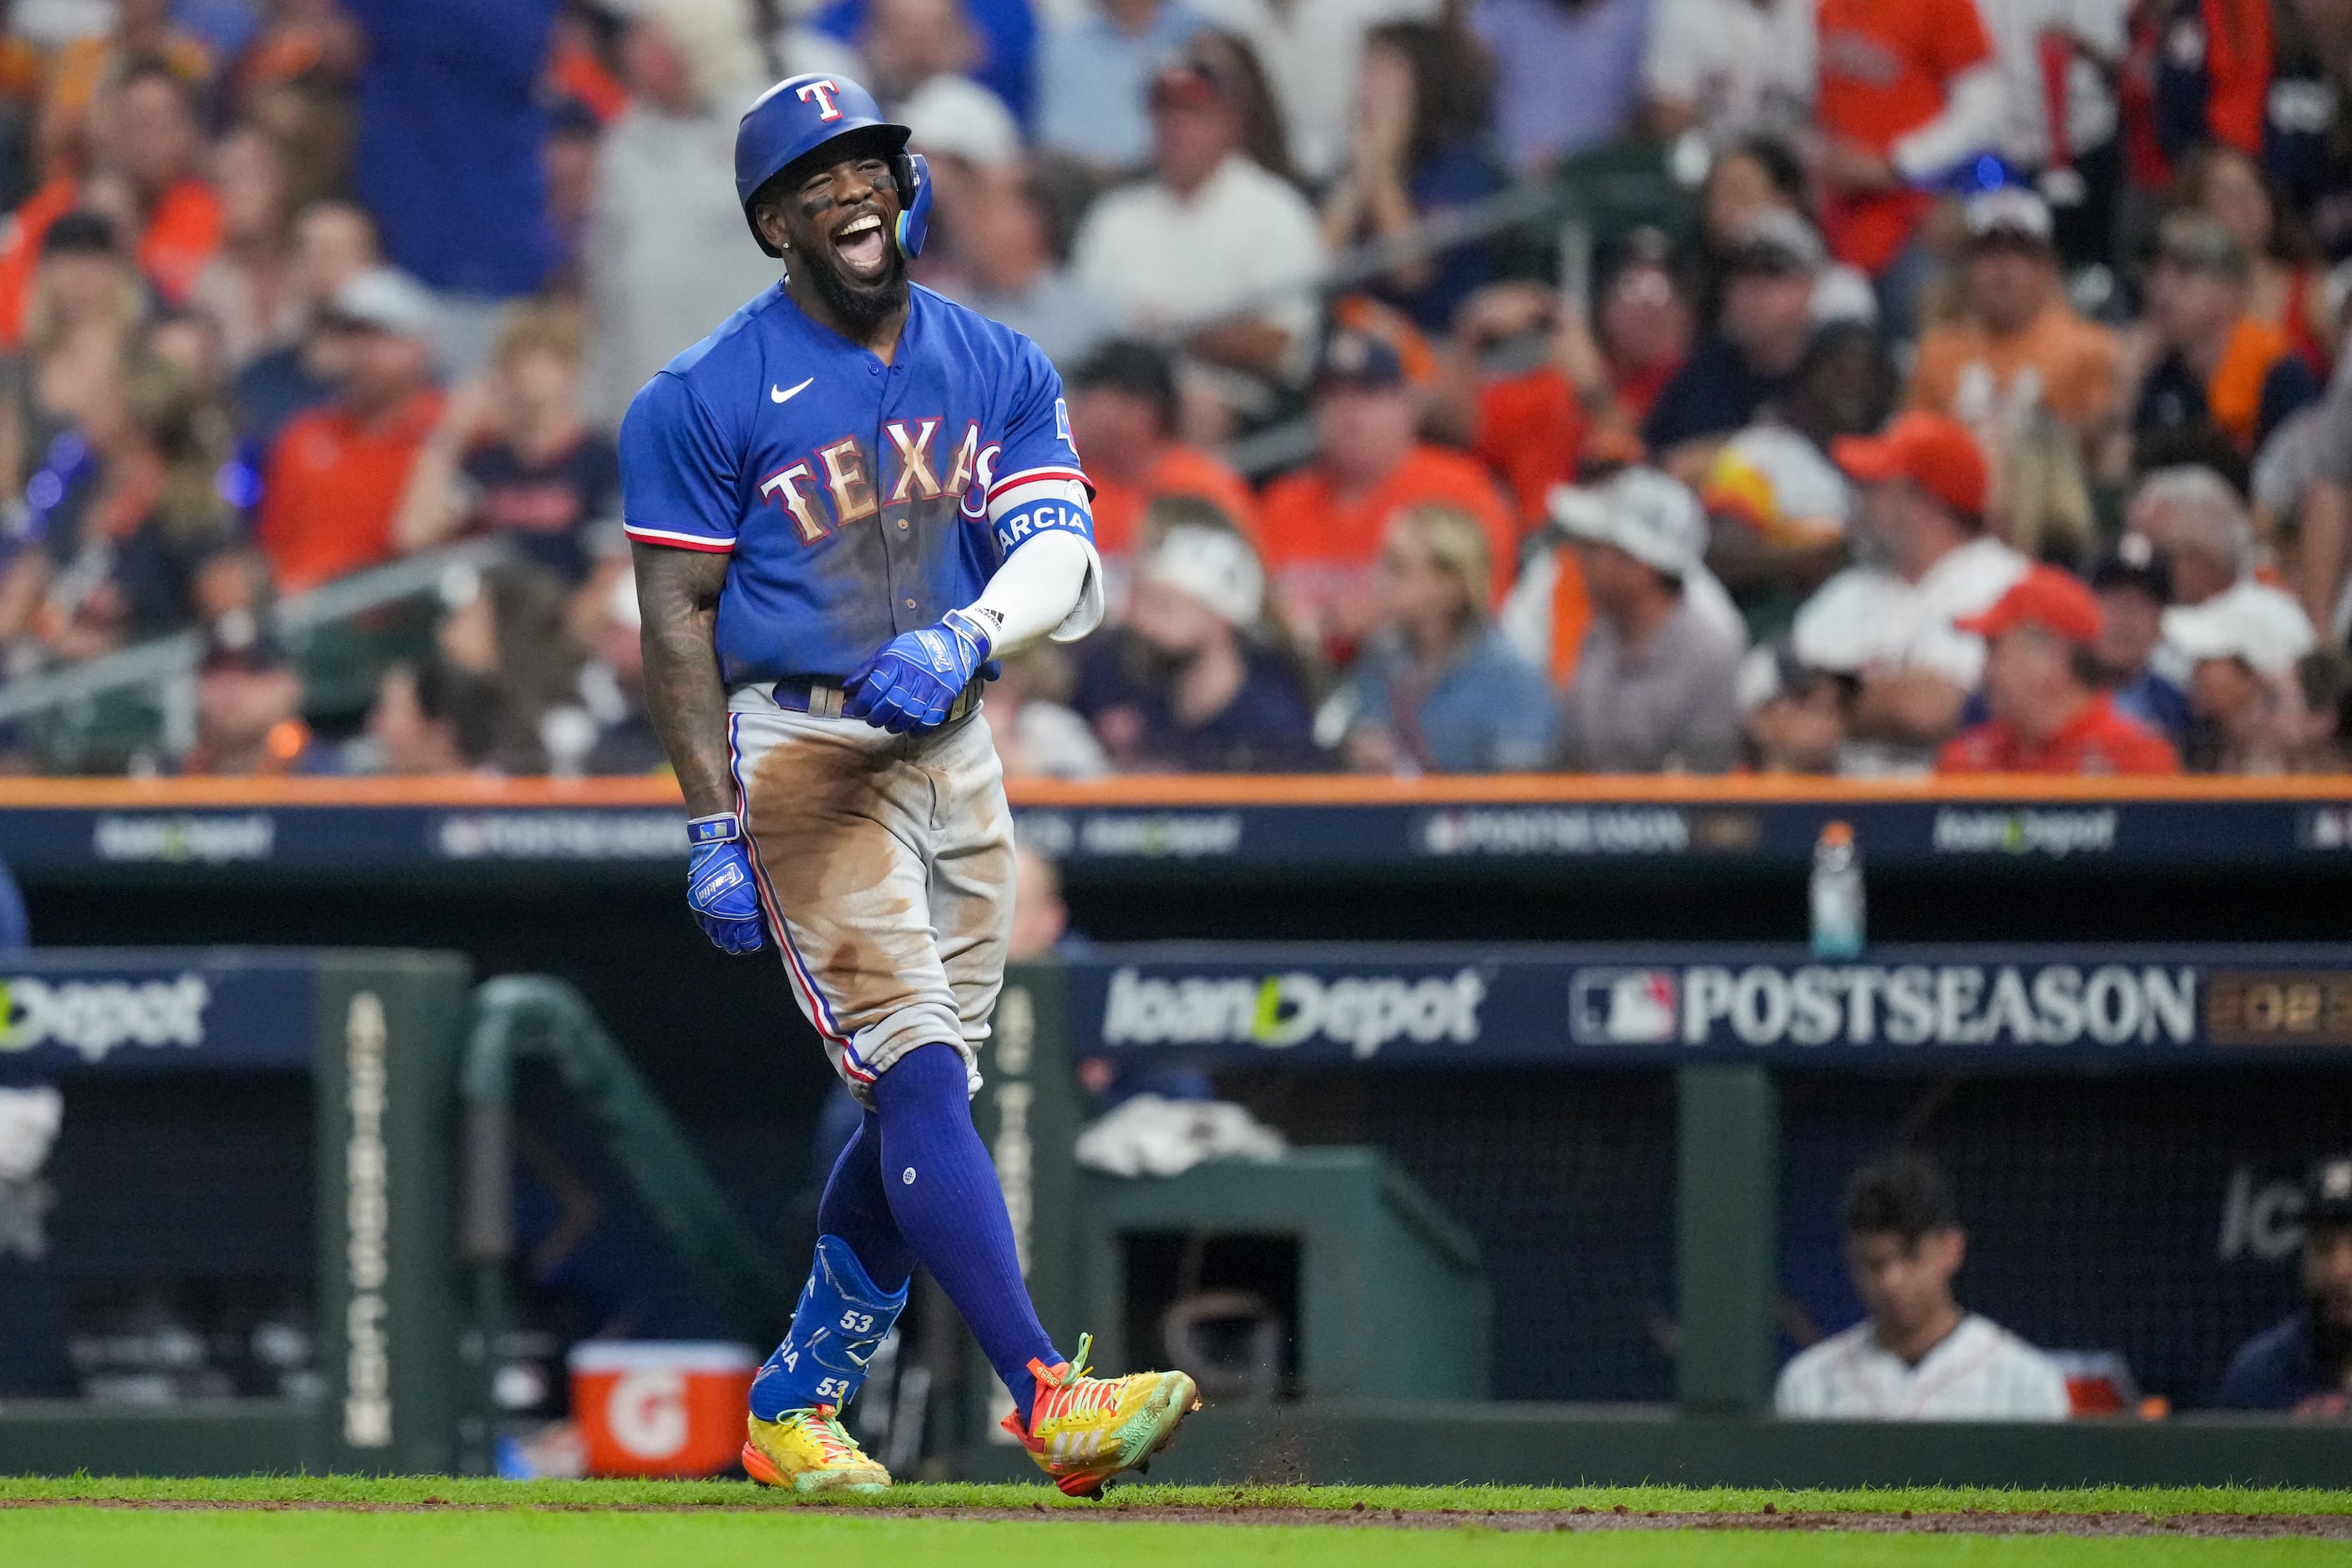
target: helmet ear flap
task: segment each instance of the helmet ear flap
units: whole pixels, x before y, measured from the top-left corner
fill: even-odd
[[[896,237],[900,249],[909,260],[919,255],[926,238],[934,193],[925,156],[902,151],[891,162],[900,198],[900,208],[896,226]]]

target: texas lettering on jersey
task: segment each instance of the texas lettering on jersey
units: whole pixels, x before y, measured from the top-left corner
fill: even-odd
[[[1005,558],[1044,532],[1068,531],[1093,546],[1088,488],[1077,460],[1059,377],[1041,353],[1019,334],[918,288],[891,364],[810,321],[779,287],[768,290],[654,378],[635,400],[622,429],[625,530],[639,543],[730,553],[715,640],[730,682],[793,676],[838,679],[898,633],[917,629],[972,601]]]

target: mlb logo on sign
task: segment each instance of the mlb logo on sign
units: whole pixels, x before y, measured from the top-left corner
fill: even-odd
[[[1671,970],[1587,969],[1576,971],[1571,980],[1570,1017],[1572,1039],[1579,1045],[1605,1046],[1668,1044],[1676,1038],[1679,1018],[1677,975]]]

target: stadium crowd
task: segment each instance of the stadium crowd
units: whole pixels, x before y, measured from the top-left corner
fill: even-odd
[[[1117,771],[2336,773],[2352,767],[2352,376],[2336,359],[2352,291],[2352,0],[13,0],[0,77],[0,682],[16,683],[177,631],[205,639],[188,733],[78,756],[185,773],[651,772],[663,763],[645,715],[613,430],[643,380],[774,278],[745,232],[730,174],[735,117],[769,79],[803,68],[853,74],[908,124],[936,173],[939,211],[917,280],[1028,331],[1063,369],[1116,612],[1106,631],[1009,660],[986,708],[1011,773],[1084,778]],[[360,697],[322,692],[319,640],[281,642],[269,606],[403,558],[486,535],[509,543],[498,564],[443,571],[426,625],[356,616]],[[15,770],[64,766],[47,714],[0,736]],[[1549,187],[1584,193],[1576,223],[1521,202]]]

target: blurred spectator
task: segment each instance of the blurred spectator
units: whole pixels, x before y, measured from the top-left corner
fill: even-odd
[[[226,356],[238,369],[261,354],[292,346],[306,323],[305,300],[299,284],[284,169],[275,142],[257,126],[244,125],[230,132],[215,150],[213,165],[221,205],[223,248],[197,277],[190,294],[190,305],[210,316],[220,327]]]
[[[2179,649],[2180,618],[2196,609],[2191,636],[2208,643],[2218,640],[2254,650],[2272,674],[2282,671],[2314,645],[2312,626],[2293,595],[2258,578],[2252,524],[2239,495],[2210,469],[2199,466],[2163,468],[2147,477],[2134,493],[2126,511],[2130,528],[2167,558],[2171,567],[2174,606],[2165,614],[2166,671],[2186,676],[2186,657]]]
[[[597,186],[598,163],[604,128],[596,116],[577,102],[560,100],[552,110],[549,135],[542,151],[542,169],[547,189],[547,217],[556,252],[556,264],[545,291],[575,303],[584,299],[586,247]],[[626,109],[625,93],[620,106]]]
[[[1690,353],[1696,331],[1691,285],[1665,237],[1654,227],[1635,230],[1612,265],[1603,269],[1594,309],[1593,333],[1620,412],[1635,426],[1643,419]]]
[[[226,456],[227,422],[216,407],[208,409],[193,377],[161,360],[131,359],[90,389],[73,433],[60,437],[31,484],[21,536],[27,546],[9,565],[0,622],[9,631],[31,630],[58,657],[72,660],[96,656],[131,639],[168,634],[190,624],[194,575],[203,559],[229,543],[239,519],[216,482]]]
[[[1751,136],[1788,134],[1807,122],[1814,88],[1811,6],[1799,0],[1656,0],[1641,74],[1650,129],[1664,139],[1696,132],[1713,149],[1727,149]]]
[[[113,0],[114,24],[111,32],[75,38],[60,46],[48,63],[39,127],[40,162],[51,177],[84,165],[96,140],[91,128],[103,92],[144,65],[156,64],[194,90],[208,87],[214,72],[214,55],[205,43],[173,25],[172,0]]]
[[[2088,447],[2107,431],[2119,412],[2118,347],[2112,331],[2082,320],[2067,300],[2061,278],[2050,208],[2038,195],[2008,186],[1977,195],[1968,203],[1963,311],[1957,321],[1929,327],[1922,336],[1907,395],[1909,405],[1954,416],[1990,441],[2016,427],[2032,408],[2045,405]]]
[[[240,613],[224,616],[213,629],[196,674],[196,740],[181,764],[181,773],[190,776],[269,777],[327,772],[329,759],[314,745],[310,731],[300,716],[304,692],[302,677],[273,634],[258,626],[252,616]]]
[[[381,264],[381,252],[373,221],[359,207],[344,202],[324,202],[304,209],[294,222],[292,285],[305,325],[293,343],[258,354],[237,372],[236,393],[247,437],[264,452],[273,446],[287,421],[332,397],[347,356],[348,340],[328,329],[325,319],[332,298],[352,279]]]
[[[1038,147],[1079,161],[1104,174],[1140,168],[1150,155],[1147,98],[1157,67],[1204,24],[1187,0],[1092,0],[1064,19],[1046,19],[1039,43],[1034,95]]]
[[[2319,401],[2284,420],[2257,455],[2250,478],[2258,532],[2276,549],[2286,580],[2314,624],[2330,640],[2341,642],[2352,632],[2352,375],[2338,374]]]
[[[584,658],[568,626],[570,597],[559,578],[534,564],[520,563],[494,568],[486,574],[455,573],[441,586],[447,613],[435,633],[439,657],[488,684],[495,693],[499,724],[488,759],[502,773],[534,774],[550,771],[551,752],[569,751],[565,772],[574,772],[588,728],[576,723],[576,710],[552,728],[580,731],[578,735],[551,734],[548,718],[553,710],[575,709]],[[550,745],[551,738],[572,742],[567,748]]]
[[[1375,617],[1375,569],[1390,519],[1407,506],[1427,501],[1453,505],[1476,518],[1488,533],[1490,560],[1514,561],[1517,530],[1489,475],[1469,457],[1421,443],[1416,437],[1423,396],[1409,377],[1401,345],[1390,336],[1374,331],[1342,331],[1330,336],[1318,370],[1313,405],[1318,449],[1314,462],[1275,481],[1265,491],[1260,513],[1262,543],[1282,610],[1305,644],[1344,664]]]
[[[2283,210],[2271,183],[2254,158],[2232,147],[2209,144],[2183,163],[2176,184],[2177,205],[2210,215],[2227,231],[2249,261],[2245,310],[2256,321],[2276,330],[2315,374],[2325,377],[2333,357],[2337,326],[2329,307],[2324,272],[2292,212]]]
[[[498,731],[497,698],[491,688],[478,678],[437,658],[416,662],[394,665],[384,673],[366,721],[366,733],[374,752],[375,771],[397,776],[426,776],[469,773],[487,766]]]
[[[1003,661],[1002,676],[989,685],[982,709],[1007,778],[1093,779],[1111,773],[1110,760],[1083,718],[1066,703],[1072,678],[1060,649],[1041,644]]]
[[[1982,681],[1990,719],[1958,734],[1939,753],[1937,771],[1947,773],[2053,773],[2101,776],[2178,773],[2180,761],[2168,740],[2119,710],[2101,686],[2102,670],[2095,654],[2104,634],[2099,602],[2078,579],[2054,567],[2037,565],[2012,585],[1988,611],[1956,621],[1958,629],[1983,637],[1989,646]]]
[[[2340,1417],[2352,1414],[2352,1156],[2321,1160],[2305,1183],[2300,1214],[2299,1302],[2295,1312],[2248,1342],[2236,1352],[2214,1401],[2219,1407],[2234,1410],[2290,1412],[2305,1416]]]
[[[140,235],[137,255],[142,270],[163,298],[174,305],[185,303],[199,275],[219,249],[223,237],[223,216],[218,196],[202,174],[206,146],[201,111],[189,83],[167,68],[148,62],[131,66],[110,90],[107,112],[108,129],[100,150],[104,166],[123,177],[135,204]]]
[[[1477,518],[1441,504],[1402,510],[1391,523],[1378,569],[1381,617],[1343,685],[1317,717],[1318,739],[1327,749],[1340,750],[1357,771],[1402,774],[1533,771],[1548,761],[1557,716],[1555,694],[1542,674],[1495,630],[1487,610],[1495,596],[1489,543]]]
[[[1568,308],[1557,289],[1531,282],[1511,281],[1481,288],[1457,311],[1452,368],[1432,424],[1466,428],[1471,453],[1502,481],[1522,528],[1539,524],[1551,489],[1573,481],[1586,462],[1602,455],[1616,460],[1638,455],[1640,447],[1601,349],[1577,312]]]
[[[1918,232],[1934,202],[1927,189],[1951,170],[2000,141],[2006,103],[2004,87],[1975,0],[1819,0],[1817,122],[1823,140],[1819,173],[1822,186],[1822,222],[1832,253],[1877,279],[1882,313],[1895,335],[1908,335],[1916,322],[1916,296],[1932,262]]]
[[[1700,231],[1710,272],[1706,315],[1719,315],[1726,259],[1739,248],[1742,237],[1767,213],[1784,212],[1812,225],[1815,206],[1811,180],[1796,152],[1786,142],[1769,138],[1755,138],[1741,142],[1713,159],[1698,195]],[[1864,272],[1842,261],[1828,258],[1825,247],[1813,247],[1824,258],[1816,270],[1811,310],[1816,323],[1850,319],[1875,323],[1879,310],[1872,282]]]
[[[2179,684],[2154,668],[2162,641],[2162,616],[2173,595],[2170,564],[2141,534],[2126,534],[2091,567],[2089,582],[2098,599],[2102,629],[2095,652],[2103,684],[2110,689],[2117,710],[2165,736],[2177,749],[2185,744],[2191,721],[2187,695]]]
[[[2145,184],[2161,184],[2171,163],[2215,142],[2254,154],[2261,151],[2273,45],[2272,5],[2234,5],[2226,0],[2147,0],[2137,8],[2132,26],[2133,57],[2126,70],[2126,109],[2145,116],[2144,137],[2150,145],[2135,150],[2135,175]]]
[[[1181,331],[1195,353],[1215,363],[1265,375],[1280,372],[1313,331],[1315,300],[1304,290],[1269,308],[1257,303],[1270,291],[1313,279],[1324,267],[1325,254],[1313,212],[1300,194],[1243,153],[1240,84],[1229,75],[1221,78],[1199,38],[1153,80],[1150,95],[1154,173],[1152,178],[1107,194],[1088,211],[1073,252],[1075,271],[1085,284],[1122,309],[1134,328],[1154,336]]]
[[[1705,520],[1687,488],[1654,471],[1633,469],[1613,483],[1608,506],[1560,514],[1574,541],[1594,616],[1563,708],[1560,752],[1563,765],[1576,771],[1605,773],[1723,773],[1734,763],[1741,728],[1736,689],[1745,646],[1738,633],[1703,607],[1686,585],[1704,572]]]
[[[1168,520],[1139,566],[1128,622],[1088,643],[1073,699],[1122,771],[1229,772],[1290,771],[1312,765],[1311,722],[1304,687],[1276,650],[1255,635],[1265,609],[1265,574],[1247,541],[1203,503],[1181,499],[1154,508]]]
[[[779,279],[781,267],[751,242],[733,182],[732,146],[737,121],[755,84],[745,78],[757,58],[735,0],[660,0],[631,22],[621,48],[631,106],[605,134],[583,262],[593,361],[586,398],[589,415],[605,428],[616,428],[635,394],[656,371]]]
[[[2352,12],[2336,0],[2289,0],[2274,8],[2276,27],[2272,73],[2261,152],[2263,170],[2277,185],[2277,199],[2309,229],[2320,254],[2334,261],[2352,253],[2352,130],[2340,108],[2352,99]]]
[[[1781,1370],[1773,1398],[1776,1415],[1785,1417],[1893,1420],[2063,1420],[2072,1409],[2064,1377],[2050,1358],[1989,1320],[1958,1306],[1951,1284],[1966,1256],[1967,1241],[1948,1176],[1925,1155],[1903,1152],[1874,1162],[1854,1173],[1844,1193],[1841,1223],[1848,1276],[1867,1313],[1864,1321],[1802,1351]]]
[[[1323,238],[1335,253],[1360,243],[1396,238],[1447,209],[1469,205],[1502,187],[1507,176],[1483,144],[1484,79],[1472,42],[1455,27],[1423,23],[1391,23],[1373,29],[1366,43],[1346,166],[1323,198]],[[1397,268],[1372,284],[1376,292],[1398,305],[1426,331],[1442,331],[1452,322],[1457,307],[1491,272],[1491,258],[1485,245],[1471,242]]]
[[[536,92],[561,0],[341,0],[368,38],[358,85],[359,131],[353,170],[354,187],[380,223],[391,261],[436,292],[437,346],[454,372],[469,372],[488,357],[505,303],[538,289],[554,262],[540,158],[548,126]],[[680,258],[701,247],[680,232],[668,237]]]
[[[1789,212],[1769,209],[1745,224],[1726,257],[1722,314],[1714,331],[1702,339],[1658,395],[1642,426],[1642,438],[1660,465],[1681,477],[1701,474],[1722,438],[1753,421],[1766,402],[1786,392],[1811,341],[1815,279],[1825,257],[1819,239],[1802,219]]]
[[[415,280],[387,268],[361,273],[345,283],[331,301],[322,328],[336,339],[338,392],[332,404],[293,417],[269,453],[257,535],[284,591],[293,595],[386,559],[394,552],[394,516],[421,447],[441,418],[443,400],[430,377],[436,315],[435,300]]]
[[[923,128],[915,107],[918,99],[928,99],[935,111],[951,105],[950,111],[970,117],[974,108],[1019,137],[1014,113],[1002,95],[971,77],[987,57],[987,47],[961,0],[866,0],[863,24],[856,36],[866,83],[887,109],[903,112],[921,146]]]
[[[1740,431],[1719,449],[1698,489],[1711,527],[1706,560],[1735,597],[1751,638],[1760,639],[1785,634],[1800,605],[1849,561],[1848,531],[1853,500],[1847,481],[1811,437],[1787,426],[1756,425]]]
[[[73,213],[59,218],[43,237],[38,271],[33,275],[23,350],[0,361],[0,494],[22,495],[26,482],[44,464],[73,467],[73,454],[55,445],[77,425],[94,394],[114,377],[146,303],[145,292],[121,253],[113,225],[93,214]]]
[[[1843,738],[1843,698],[1838,677],[1804,668],[1784,642],[1758,647],[1746,657],[1739,672],[1738,693],[1742,720],[1741,770],[1749,773],[1822,775],[1835,773]]]
[[[1093,507],[1096,542],[1108,567],[1116,573],[1141,542],[1141,523],[1149,504],[1165,496],[1192,495],[1212,501],[1247,533],[1255,533],[1255,501],[1244,482],[1216,458],[1176,439],[1179,396],[1173,363],[1165,351],[1138,340],[1108,342],[1077,367],[1069,381],[1072,428],[1096,492]]]
[[[2279,743],[2281,759],[2286,773],[2309,775],[2342,774],[2352,771],[2352,652],[2339,646],[2315,648],[2296,662],[2293,679],[2280,683]]]
[[[2227,592],[2195,606],[2176,606],[2164,618],[2166,656],[2185,670],[2192,720],[2187,755],[2195,771],[2266,776],[2285,771],[2294,742],[2284,722],[2294,711],[2290,697],[2298,662],[2313,649],[2306,626],[2264,613],[2261,600]]]
[[[2203,211],[2180,211],[2163,219],[2157,255],[2148,280],[2148,324],[2158,356],[2142,386],[2133,423],[2138,436],[2207,423],[2226,433],[2241,451],[2250,457],[2284,419],[2317,396],[2320,384],[2308,364],[2293,353],[2284,333],[2248,314],[2252,259],[2227,228]]]
[[[2074,434],[2044,407],[2031,408],[1990,447],[1996,466],[1990,503],[1993,531],[2021,554],[2073,570],[2080,570],[2095,549],[2098,526],[2085,462]]]
[[[1613,139],[1630,128],[1640,100],[1643,58],[1649,32],[1651,0],[1480,0],[1469,12],[1471,25],[1487,47],[1494,72],[1497,130],[1508,162],[1524,175],[1540,174],[1562,159]]]
[[[1241,38],[1262,67],[1286,133],[1287,162],[1307,184],[1319,186],[1339,174],[1345,156],[1349,125],[1362,77],[1362,57],[1367,32],[1385,21],[1436,21],[1442,7],[1429,0],[1202,0],[1200,10],[1210,22]]]
[[[2028,562],[1984,531],[1990,473],[1981,452],[1965,426],[1944,416],[1915,412],[1899,416],[1881,437],[1844,437],[1832,444],[1832,457],[1859,488],[1859,517],[1866,543],[1857,563],[1832,578],[1799,611],[1792,627],[1792,647],[1807,666],[1851,677],[1856,683],[1842,772],[1863,774],[1920,772],[1958,727],[1965,701],[1982,676],[1986,651],[1982,638],[1958,623],[1989,608],[2027,571]]]
[[[486,377],[461,387],[446,400],[441,419],[419,451],[393,524],[392,547],[403,554],[433,546],[461,531],[505,536],[529,559],[575,588],[603,562],[617,562],[628,553],[619,528],[619,468],[616,444],[609,435],[589,429],[576,413],[582,341],[577,319],[557,308],[528,307],[510,317]]]
[[[2114,247],[2116,210],[2124,178],[2119,110],[2114,84],[2126,51],[2126,18],[2136,0],[1979,0],[2006,95],[2000,135],[1993,144],[2013,176],[2038,186],[2053,208],[2054,245],[2071,268],[2106,264]]]
[[[1073,277],[1056,256],[1049,213],[1028,172],[1016,161],[978,174],[972,200],[961,209],[953,233],[956,251],[967,266],[961,284],[940,289],[956,300],[1028,336],[1059,366],[1073,367],[1118,330],[1117,313],[1106,300]]]
[[[944,72],[967,76],[995,97],[1021,121],[1030,118],[1032,81],[1036,48],[1037,16],[1027,0],[960,0],[953,19],[943,24],[934,0],[919,0],[898,16],[876,18],[880,8],[870,0],[835,0],[813,11],[812,26],[821,33],[862,46],[872,79],[860,76],[887,107],[897,93],[912,90],[926,78]],[[847,69],[847,61],[795,65],[794,68]]]
[[[594,736],[581,763],[581,771],[594,775],[639,775],[668,772],[667,752],[653,727],[645,703],[641,614],[634,574],[625,563],[598,600],[575,609],[575,620],[581,622],[581,640],[591,655],[582,665],[575,685],[580,707],[594,727]]]
[[[1016,844],[1014,862],[1014,907],[1012,931],[1008,942],[1007,958],[1010,963],[1025,963],[1051,960],[1071,932],[1068,910],[1063,899],[1060,873],[1053,861],[1027,844]]]

